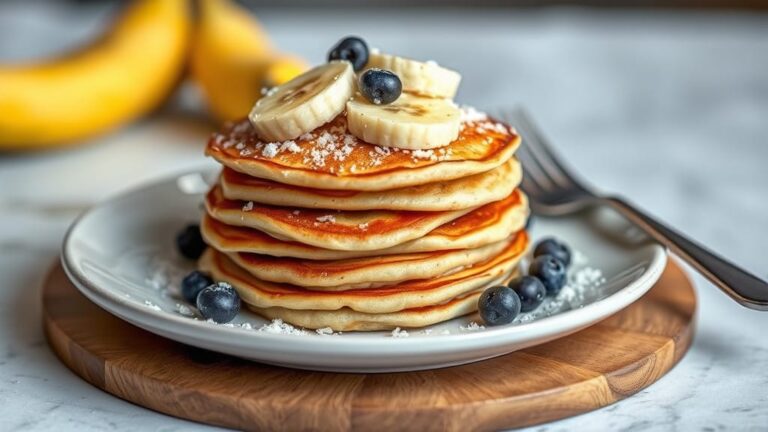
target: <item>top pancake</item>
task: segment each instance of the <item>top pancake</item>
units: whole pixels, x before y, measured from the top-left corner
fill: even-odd
[[[362,141],[348,133],[344,113],[335,119],[298,139],[284,142],[268,143],[259,139],[247,119],[227,126],[222,132],[213,134],[207,145],[206,153],[233,170],[255,177],[292,185],[319,189],[377,191],[451,180],[485,172],[501,165],[510,159],[521,141],[513,129],[501,123],[482,117],[465,118],[458,138],[447,146],[438,149],[412,151],[378,146]]]

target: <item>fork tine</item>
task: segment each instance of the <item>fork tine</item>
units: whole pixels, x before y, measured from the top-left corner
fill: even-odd
[[[520,186],[524,192],[528,195],[535,195],[543,193],[540,186],[533,180],[531,180],[530,176],[524,173]]]
[[[530,158],[536,160],[537,164],[548,176],[552,182],[563,187],[574,187],[583,191],[588,191],[571,171],[557,158],[554,151],[537,127],[533,123],[524,109],[518,107],[514,109],[508,117],[514,121],[513,125],[519,129],[524,140],[523,146],[528,149]]]
[[[537,159],[533,157],[529,150],[525,145],[521,145],[516,155],[524,167],[523,172],[523,187],[528,193],[528,189],[536,189],[542,191],[550,190],[557,187],[557,186],[541,167]]]

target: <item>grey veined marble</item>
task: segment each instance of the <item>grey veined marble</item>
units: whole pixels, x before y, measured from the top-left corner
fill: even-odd
[[[461,71],[464,77],[459,100],[490,111],[521,102],[526,105],[569,161],[595,185],[623,193],[657,215],[762,276],[768,275],[768,16],[727,13],[658,13],[559,9],[539,11],[306,11],[286,9],[257,11],[279,47],[321,62],[331,44],[346,34],[360,34],[382,50],[440,62]],[[78,149],[39,155],[0,155],[0,430],[173,430],[208,429],[131,405],[95,389],[73,375],[50,353],[41,334],[38,288],[48,266],[55,259],[65,229],[82,207],[130,186],[207,163],[200,152],[208,127],[170,112]],[[693,348],[677,367],[647,390],[605,409],[530,429],[542,431],[598,430],[615,431],[768,431],[768,314],[742,309],[703,280],[695,276],[700,301],[699,324]],[[73,46],[100,28],[98,19],[109,13],[109,6],[90,4],[85,11],[74,12],[57,3],[12,1],[0,3],[0,59],[21,59]]]

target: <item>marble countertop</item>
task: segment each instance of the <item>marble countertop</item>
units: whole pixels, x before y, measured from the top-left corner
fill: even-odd
[[[768,277],[768,168],[768,15],[603,12],[575,9],[512,11],[410,11],[406,14],[386,11],[304,11],[281,9],[258,12],[279,46],[320,62],[329,46],[344,34],[362,34],[375,46],[419,58],[429,58],[461,70],[464,78],[459,100],[490,110],[521,102],[528,107],[571,163],[597,186],[624,194],[653,213],[763,277]],[[80,148],[49,153],[0,155],[0,430],[187,430],[208,428],[149,411],[113,397],[85,383],[60,364],[45,343],[41,328],[39,288],[47,269],[56,259],[64,231],[82,209],[114,193],[170,174],[212,163],[201,156],[202,144],[210,127],[182,109],[170,108],[159,115]],[[654,430],[668,431],[768,430],[768,315],[741,308],[700,277],[693,275],[700,301],[698,330],[692,348],[679,365],[658,382],[633,397],[598,411],[531,429],[539,431],[592,430],[629,431]],[[99,4],[77,13],[57,3],[13,1],[0,4],[0,58],[21,59],[75,45],[98,30],[100,19],[111,10]]]

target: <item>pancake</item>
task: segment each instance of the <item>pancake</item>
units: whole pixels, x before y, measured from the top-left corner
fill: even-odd
[[[517,234],[504,251],[495,257],[487,261],[451,274],[435,278],[409,281],[385,287],[336,291],[318,291],[287,284],[281,284],[259,280],[238,266],[225,255],[210,248],[204,253],[199,263],[200,268],[211,275],[214,280],[227,282],[234,286],[243,301],[251,305],[262,308],[277,307],[304,310],[335,310],[346,307],[356,311],[370,313],[383,313],[394,312],[406,309],[440,304],[461,295],[483,287],[496,280],[512,273],[528,246],[528,237],[524,230]]]
[[[248,308],[256,313],[269,319],[277,318],[296,326],[312,329],[329,327],[335,331],[365,331],[392,330],[398,327],[405,328],[420,328],[476,312],[478,299],[486,287],[507,282],[519,272],[514,272],[509,276],[493,281],[486,286],[479,289],[456,297],[444,303],[435,305],[409,309],[390,313],[374,314],[355,311],[346,307],[334,311],[312,310],[295,310],[278,307],[261,308],[245,304]]]
[[[206,148],[206,153],[227,167],[250,176],[302,187],[337,190],[378,191],[452,180],[488,171],[500,166],[510,159],[520,143],[520,139],[513,129],[501,123],[488,119],[475,118],[463,122],[459,137],[450,144],[439,149],[413,151],[377,146],[360,140],[347,132],[346,115],[342,114],[334,120],[295,140],[271,143],[260,140],[247,119],[226,126],[223,131],[212,135]]]
[[[405,328],[414,328],[423,327],[449,320],[456,317],[472,313],[477,310],[477,303],[482,290],[478,290],[455,298],[442,304],[380,314],[373,314],[355,311],[347,307],[332,311],[308,310],[293,310],[279,307],[263,308],[247,305],[252,311],[269,319],[278,318],[295,326],[313,329],[329,327],[335,331],[364,331],[391,330],[398,327]]]
[[[377,287],[410,280],[437,277],[488,260],[502,252],[510,241],[502,241],[478,248],[415,253],[329,261],[319,261],[245,253],[232,253],[227,255],[231,260],[257,278],[264,281],[287,283],[311,289],[323,287],[336,290]]]
[[[431,231],[424,236],[386,249],[344,251],[321,248],[293,241],[286,241],[275,238],[258,230],[245,227],[231,226],[204,215],[201,225],[201,231],[207,243],[216,249],[225,252],[247,252],[261,254],[318,260],[337,260],[371,256],[382,256],[396,254],[475,248],[500,241],[523,228],[529,212],[526,196],[519,190],[515,190],[511,195],[502,200],[488,204],[441,226]]]
[[[225,199],[219,186],[215,186],[207,193],[205,202],[207,211],[212,217],[229,225],[242,226],[259,229],[279,239],[286,239],[328,249],[343,250],[374,250],[388,248],[421,237],[438,227],[468,213],[474,209],[467,209],[437,212],[403,211],[329,211],[270,206]]]
[[[389,210],[438,211],[462,209],[475,207],[499,200],[510,195],[520,182],[522,177],[522,170],[519,162],[513,158],[501,166],[486,172],[458,179],[378,192],[329,190],[308,188],[288,185],[249,176],[227,168],[223,170],[220,180],[224,196],[229,199],[251,201],[271,205],[295,207],[346,210],[368,210],[372,209]]]

